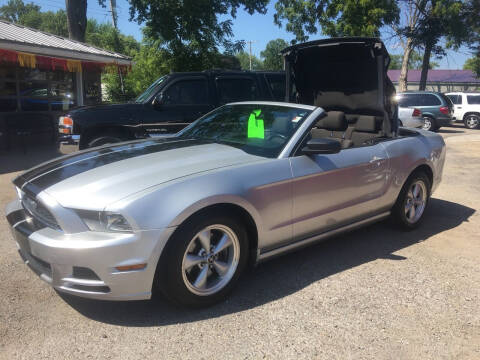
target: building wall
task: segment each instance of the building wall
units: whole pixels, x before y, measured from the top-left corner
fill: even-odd
[[[84,73],[79,79],[83,79],[83,94],[77,94],[77,77],[75,73],[25,68],[14,65],[0,64],[0,150],[7,149],[22,141],[34,142],[35,144],[44,143],[55,143],[57,136],[58,117],[77,105],[82,98],[85,105],[98,103],[101,99],[100,86],[100,72],[94,72]]]

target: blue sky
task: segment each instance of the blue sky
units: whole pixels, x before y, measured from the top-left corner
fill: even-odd
[[[274,8],[275,0],[272,0],[268,7],[268,12],[264,15],[257,14],[251,15],[241,10],[238,13],[237,18],[233,20],[233,26],[234,38],[238,40],[255,41],[252,45],[252,51],[257,57],[271,39],[282,38],[289,42],[293,38],[292,34],[286,32],[284,28],[279,28],[273,21]],[[125,34],[132,35],[138,40],[142,39],[141,26],[134,22],[129,22],[129,5],[127,0],[117,0],[118,18],[118,25],[120,30]],[[472,56],[466,48],[462,48],[458,51],[449,51],[447,56],[441,60],[433,60],[440,64],[439,68],[444,69],[461,69],[466,59]],[[88,0],[87,17],[96,19],[100,22],[111,22],[111,16],[108,8],[102,8],[96,0]],[[34,0],[33,2],[41,6],[43,11],[50,10],[54,11],[65,8],[65,0]],[[397,54],[403,52],[394,41],[386,41],[387,48],[391,54]],[[381,35],[384,40],[390,37],[386,29]],[[320,38],[322,34],[310,35],[310,40]],[[8,0],[0,0],[1,5],[6,4]]]

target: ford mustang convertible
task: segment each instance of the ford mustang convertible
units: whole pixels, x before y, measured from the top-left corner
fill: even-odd
[[[257,263],[337,234],[390,217],[400,228],[411,229],[421,224],[431,195],[440,182],[445,158],[445,145],[440,135],[422,130],[398,129],[395,106],[390,103],[391,87],[385,76],[388,58],[382,43],[375,39],[354,39],[349,42],[330,40],[301,44],[285,50],[289,103],[247,102],[228,104],[209,113],[172,137],[132,141],[83,151],[42,164],[24,173],[14,180],[19,199],[7,205],[6,212],[21,256],[27,265],[48,283],[61,292],[97,299],[120,300],[149,299],[156,290],[175,302],[190,306],[205,306],[223,299],[233,287],[248,263]],[[334,72],[340,69],[339,62],[351,64],[335,77],[317,66],[320,58]],[[345,91],[346,82],[352,85]]]

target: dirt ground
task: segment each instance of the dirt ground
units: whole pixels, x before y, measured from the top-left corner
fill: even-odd
[[[19,256],[4,217],[0,216],[0,359],[7,359],[104,359],[199,359],[216,358],[239,359],[317,358],[336,359],[480,359],[480,132],[457,126],[440,130],[447,142],[447,160],[442,184],[433,196],[423,226],[412,232],[405,233],[391,228],[388,223],[382,222],[263,264],[246,274],[228,301],[207,309],[199,310],[180,309],[162,301],[127,302],[123,303],[94,301],[60,295],[49,287],[24,265]],[[0,154],[0,208],[16,196],[11,181],[19,171],[58,155],[57,151],[27,149],[27,153]]]

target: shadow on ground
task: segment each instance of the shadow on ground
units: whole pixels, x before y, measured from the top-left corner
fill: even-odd
[[[96,321],[125,326],[157,326],[192,322],[217,317],[250,309],[284,297],[301,290],[311,284],[332,275],[377,259],[388,259],[394,261],[400,261],[406,258],[393,254],[398,250],[428,239],[434,235],[458,226],[469,219],[475,210],[456,203],[432,198],[422,226],[412,232],[403,232],[392,227],[387,221],[370,226],[342,236],[337,237],[300,251],[286,255],[260,265],[244,275],[228,300],[209,308],[197,310],[178,308],[162,299],[147,301],[125,302],[112,302],[96,301],[64,295],[60,295],[68,304],[85,316]]]
[[[6,150],[0,151],[0,175],[11,172],[23,171],[29,169],[42,163],[76,151],[78,150],[77,146],[65,144],[59,145],[32,145],[25,149],[25,150],[17,148],[7,151]]]
[[[32,146],[24,152],[19,149],[8,151],[0,151],[0,174],[2,174],[26,170],[37,165],[60,156],[64,155],[57,146]]]
[[[467,131],[463,130],[457,130],[442,128],[441,127],[438,131],[438,133],[442,134],[443,133],[447,134],[454,133],[464,133]]]

